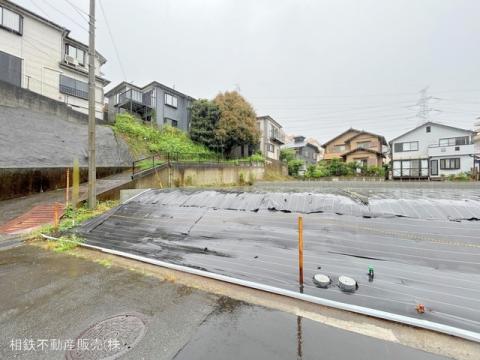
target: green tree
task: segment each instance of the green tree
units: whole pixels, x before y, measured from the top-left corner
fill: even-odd
[[[216,131],[216,138],[219,143],[223,145],[224,149],[227,154],[236,146],[248,145],[255,147],[259,144],[260,132],[256,124],[256,114],[252,106],[236,91],[228,92],[218,94],[214,101],[220,111],[220,117]]]
[[[290,161],[296,158],[296,153],[294,149],[290,148],[285,148],[287,149],[281,149],[280,154],[280,160],[285,161]]]
[[[193,102],[191,109],[191,117],[190,138],[194,141],[204,145],[213,150],[217,148],[217,143],[215,135],[220,117],[220,111],[218,106],[212,101],[205,99],[200,99]]]
[[[291,149],[282,149],[280,153],[280,160],[285,161],[287,162],[289,175],[294,176],[298,176],[299,171],[305,164],[304,160],[297,159],[295,150],[290,148]]]

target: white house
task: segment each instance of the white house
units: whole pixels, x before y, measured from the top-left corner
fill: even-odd
[[[69,30],[46,19],[10,1],[2,0],[0,4],[0,80],[25,88],[58,101],[64,102],[76,110],[84,113],[88,113],[88,46],[69,37]],[[96,118],[103,118],[104,88],[108,83],[99,69],[107,60],[97,52],[95,59],[96,79]]]
[[[391,156],[393,167],[393,179],[410,178],[429,178],[433,179],[465,172],[470,172],[474,166],[474,156],[473,131],[445,125],[439,123],[427,122],[405,133],[390,141],[391,152]]]
[[[280,160],[280,153],[281,147],[285,142],[285,134],[281,125],[270,116],[265,116],[257,117],[257,125],[261,133],[260,142],[260,150],[267,159],[276,160]]]

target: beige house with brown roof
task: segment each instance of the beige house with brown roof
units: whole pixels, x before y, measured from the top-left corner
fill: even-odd
[[[387,145],[385,138],[380,135],[361,130],[351,128],[322,145],[325,150],[323,160],[330,160],[335,158],[339,158],[346,162],[358,162],[364,165],[375,166],[381,166],[385,157],[383,150],[383,147]]]

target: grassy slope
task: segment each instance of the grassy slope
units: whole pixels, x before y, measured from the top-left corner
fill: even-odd
[[[204,146],[193,142],[184,132],[175,128],[168,126],[163,126],[161,129],[151,125],[145,125],[140,123],[132,116],[128,114],[119,114],[116,119],[116,123],[113,126],[114,132],[125,140],[128,144],[135,157],[147,156],[159,152],[169,152],[211,154],[212,152]]]

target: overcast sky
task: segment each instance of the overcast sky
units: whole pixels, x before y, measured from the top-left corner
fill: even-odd
[[[471,129],[480,112],[480,1],[476,0],[353,0],[347,1],[293,0],[101,0],[119,53],[119,62],[104,17],[97,0],[97,49],[109,60],[102,70],[112,85],[126,79],[140,86],[155,80],[197,98],[212,98],[220,91],[237,89],[252,104],[259,115],[269,114],[284,126],[287,133],[302,134],[324,142],[350,127],[367,130],[385,135],[388,140],[419,124],[415,105],[420,97],[419,91],[429,85],[428,95],[435,97],[429,104],[431,120]],[[72,30],[71,36],[88,43],[87,22],[69,3],[88,12],[88,0],[16,0],[22,5]]]

